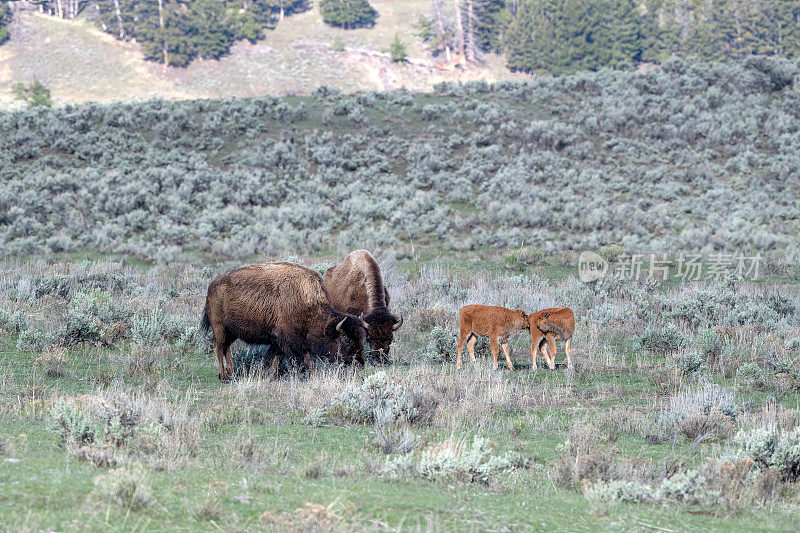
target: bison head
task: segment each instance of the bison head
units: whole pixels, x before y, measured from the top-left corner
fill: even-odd
[[[526,315],[526,320],[528,323],[527,328],[532,329],[537,328],[541,330],[544,330],[542,325],[544,320],[549,316],[550,312],[548,311],[539,311]]]
[[[346,346],[346,360],[350,361],[357,360],[363,360],[364,344],[367,333],[367,324],[361,319],[352,315],[338,312],[334,312],[332,319],[329,323],[327,328],[328,336],[331,341],[336,341],[342,337],[346,338],[348,342],[340,343],[341,346]]]
[[[367,339],[370,345],[370,352],[374,361],[384,364],[389,363],[388,355],[394,332],[401,326],[403,322],[402,317],[397,317],[387,310],[380,310],[367,315],[364,319],[367,325]]]

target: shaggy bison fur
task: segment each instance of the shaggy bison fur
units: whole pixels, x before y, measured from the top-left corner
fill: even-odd
[[[402,324],[402,318],[394,315],[388,308],[390,297],[383,283],[382,274],[375,258],[366,250],[357,250],[352,252],[339,264],[327,270],[324,276],[324,284],[333,306],[353,315],[362,315],[367,325],[367,339],[370,345],[370,353],[378,362],[387,363],[390,346],[393,340],[394,333]],[[363,364],[363,358],[357,360]]]
[[[359,357],[362,352],[367,326],[360,318],[341,312],[333,307],[319,275],[311,269],[291,263],[268,263],[243,266],[216,277],[209,285],[201,327],[206,333],[211,332],[219,366],[219,378],[225,382],[233,376],[233,363],[230,346],[237,338],[252,344],[274,344],[280,353],[273,359],[269,374],[275,377],[281,358],[301,360],[311,367],[314,358],[330,359],[338,357],[338,340],[342,335],[349,340],[350,351],[349,357]]]

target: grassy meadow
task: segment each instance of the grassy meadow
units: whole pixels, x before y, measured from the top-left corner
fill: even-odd
[[[0,525],[11,530],[425,530],[688,530],[701,528],[720,531],[791,530],[798,517],[797,454],[800,413],[798,266],[774,263],[760,282],[733,281],[658,284],[605,279],[587,285],[577,280],[573,255],[492,257],[470,254],[431,260],[380,258],[394,306],[406,318],[392,348],[393,366],[348,368],[323,367],[311,374],[288,371],[274,382],[260,376],[260,366],[239,347],[236,360],[240,378],[228,385],[218,383],[215,359],[195,329],[209,279],[227,265],[143,266],[127,259],[5,262],[0,280],[0,391]],[[456,311],[461,304],[478,301],[532,309],[569,303],[576,312],[575,371],[567,371],[560,345],[557,370],[530,369],[529,337],[521,332],[511,344],[517,369],[492,371],[487,341],[477,344],[478,363],[455,371]],[[289,258],[322,270],[337,256]],[[773,437],[772,448],[757,447],[767,432]]]
[[[346,95],[324,86],[307,96],[74,105],[0,113],[0,283],[0,527],[15,531],[131,530],[276,531],[487,531],[570,530],[711,531],[796,530],[800,505],[800,103],[797,62],[754,57],[731,65],[669,59],[659,70],[590,72],[511,83],[440,84],[429,94],[368,92]],[[321,365],[311,373],[288,369],[274,382],[262,377],[264,347],[236,347],[237,380],[219,384],[215,358],[197,328],[210,279],[247,261],[296,261],[323,272],[355,248],[370,248],[381,265],[393,310],[404,315],[386,367],[343,368]],[[575,370],[566,369],[560,344],[557,369],[531,369],[529,338],[523,332],[511,340],[517,370],[491,370],[488,341],[478,342],[479,362],[454,370],[458,308],[472,302],[532,310],[569,305],[576,315]],[[663,280],[645,259],[643,275],[579,281],[579,252],[593,251],[616,268],[632,254],[656,254],[670,269]],[[760,273],[710,270],[726,253],[761,258]],[[678,275],[684,257],[701,256],[705,273],[696,280]]]

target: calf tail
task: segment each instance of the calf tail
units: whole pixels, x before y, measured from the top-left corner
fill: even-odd
[[[199,327],[199,329],[205,338],[208,338],[210,332],[212,341],[213,341],[213,331],[211,327],[210,319],[206,310],[204,310],[202,318]]]

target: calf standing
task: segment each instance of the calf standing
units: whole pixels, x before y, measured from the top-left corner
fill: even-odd
[[[510,355],[508,341],[510,335],[528,327],[528,318],[523,310],[512,310],[498,306],[468,305],[460,308],[459,315],[460,332],[457,342],[457,369],[463,368],[461,356],[465,341],[473,364],[475,361],[474,346],[478,336],[489,337],[493,359],[493,369],[498,370],[499,345],[502,345],[508,368],[514,370]]]
[[[541,352],[550,369],[555,369],[556,346],[555,342],[556,338],[565,342],[565,348],[567,356],[568,369],[574,368],[571,356],[571,339],[574,331],[575,321],[573,311],[569,308],[548,308],[528,315],[529,328],[531,333],[532,342],[531,346],[532,368],[537,369],[536,356],[537,349]],[[549,355],[545,352],[545,341],[547,342]]]

